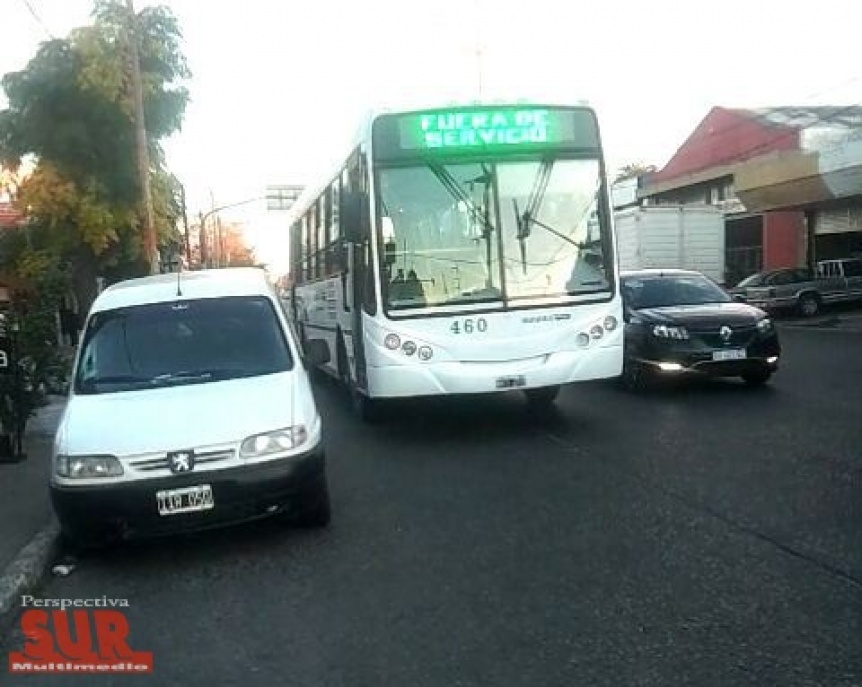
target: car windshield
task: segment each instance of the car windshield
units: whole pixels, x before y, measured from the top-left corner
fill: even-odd
[[[75,382],[76,394],[95,394],[207,382],[277,373],[291,369],[293,364],[289,349],[271,302],[266,297],[229,297],[214,299],[190,300],[137,306],[95,313],[91,318],[85,335]]]
[[[751,275],[740,281],[737,285],[737,287],[754,287],[763,285],[769,273],[757,273],[752,275]]]
[[[383,269],[387,307],[396,308],[551,297],[600,292],[609,288],[608,268],[597,210],[601,177],[597,159],[549,160],[542,161],[443,163],[385,169],[380,172],[380,231],[385,250]]]
[[[622,281],[624,299],[629,307],[638,309],[728,302],[732,300],[729,295],[713,282],[705,277],[699,275],[657,276],[624,277]]]

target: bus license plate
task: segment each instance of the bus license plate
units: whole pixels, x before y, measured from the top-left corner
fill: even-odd
[[[202,511],[215,508],[211,485],[200,485],[180,489],[157,491],[156,496],[160,516],[165,516],[183,513]]]
[[[743,349],[729,349],[727,350],[719,350],[713,352],[713,360],[717,361],[738,360],[746,358],[746,351]]]
[[[496,389],[508,389],[522,387],[526,385],[526,378],[522,375],[515,376],[499,377],[496,381]]]

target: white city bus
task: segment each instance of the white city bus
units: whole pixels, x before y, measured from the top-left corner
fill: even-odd
[[[615,244],[597,116],[589,107],[515,104],[380,113],[370,117],[345,161],[320,186],[307,188],[291,210],[292,310],[297,330],[303,339],[319,338],[328,341],[332,358],[323,368],[347,385],[362,417],[373,416],[382,399],[449,394],[469,394],[521,389],[532,403],[552,403],[562,384],[618,376],[622,368],[623,332]]]

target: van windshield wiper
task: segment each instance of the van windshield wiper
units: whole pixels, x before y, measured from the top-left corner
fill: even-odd
[[[190,383],[211,381],[215,375],[210,371],[180,371],[178,372],[161,374],[151,378],[150,383],[156,385],[182,383]]]

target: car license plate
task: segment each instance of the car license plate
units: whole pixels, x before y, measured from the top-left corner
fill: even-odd
[[[747,357],[745,349],[728,349],[726,350],[722,350],[714,351],[712,355],[714,361],[721,361],[745,359]]]
[[[516,376],[500,377],[496,379],[496,389],[508,389],[522,387],[526,385],[526,378],[522,375],[518,375]]]
[[[178,489],[157,491],[156,496],[160,516],[208,510],[215,507],[211,485],[200,485]]]

